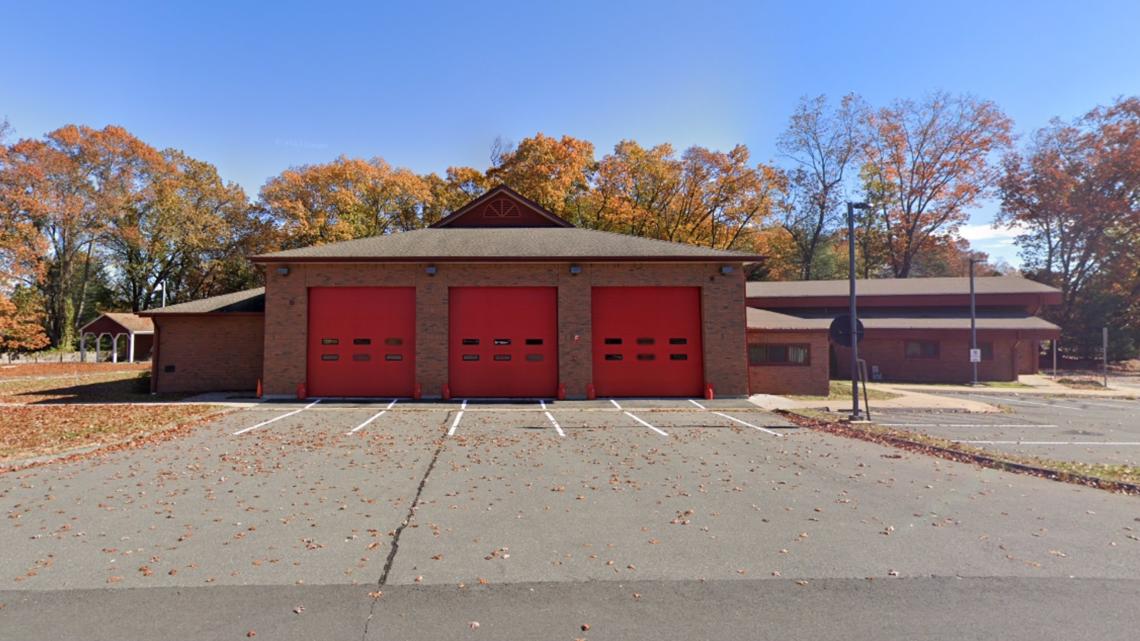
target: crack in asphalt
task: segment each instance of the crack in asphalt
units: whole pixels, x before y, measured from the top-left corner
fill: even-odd
[[[380,591],[386,585],[398,551],[399,541],[402,533],[412,521],[427,480],[431,474],[446,442],[446,436],[440,438],[437,446],[420,480],[415,494],[410,504],[406,517],[395,530],[388,555],[380,577],[377,584],[377,590]],[[370,606],[369,613],[364,624],[361,640],[366,641],[370,624],[375,612],[375,607],[380,598],[373,598]],[[447,417],[450,421],[453,412],[449,412]],[[445,420],[444,427],[449,423]]]

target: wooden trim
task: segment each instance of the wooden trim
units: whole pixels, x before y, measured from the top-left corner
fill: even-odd
[[[575,227],[571,223],[547,210],[536,202],[525,197],[505,185],[500,185],[491,189],[435,223],[428,228],[440,228],[449,226],[452,222],[463,216],[483,203],[500,194],[510,197],[540,216],[549,220],[557,226],[564,227]]]

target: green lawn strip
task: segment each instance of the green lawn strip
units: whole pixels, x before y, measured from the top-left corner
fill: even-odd
[[[140,406],[105,405],[37,405],[16,407],[0,407],[0,462],[54,454],[85,447],[110,445],[168,430],[219,409],[209,405],[162,405]]]
[[[812,395],[788,395],[788,398],[811,401],[822,400],[850,400],[852,393],[852,387],[850,382],[844,381],[830,381],[828,396]],[[867,397],[871,400],[891,400],[899,397],[901,395],[869,387],[867,389]],[[861,387],[860,392],[860,399],[863,400],[863,392]]]
[[[1133,494],[1140,494],[1140,468],[1124,465],[1095,464],[1021,456],[960,443],[922,433],[886,427],[874,424],[853,424],[837,421],[835,416],[814,410],[802,409],[783,412],[793,421],[805,427],[901,448],[962,462],[967,462],[1007,471],[1031,474],[1057,480]]]

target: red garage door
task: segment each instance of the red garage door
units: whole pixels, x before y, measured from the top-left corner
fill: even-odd
[[[309,288],[308,347],[307,389],[311,396],[393,397],[412,396],[414,388],[415,364],[415,289],[380,287]]]
[[[703,388],[703,369],[701,339],[700,291],[697,287],[594,287],[592,293],[593,381],[598,396],[700,396]]]
[[[472,287],[449,289],[449,385],[452,396],[459,398],[482,397],[551,397],[556,394],[558,382],[557,347],[557,290],[552,287]]]

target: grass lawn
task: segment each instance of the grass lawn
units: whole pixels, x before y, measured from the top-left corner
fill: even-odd
[[[994,460],[1036,467],[1051,471],[1060,475],[1073,474],[1097,478],[1108,482],[1140,483],[1140,468],[1126,465],[1096,464],[1022,456],[960,443],[918,432],[880,426],[875,424],[838,424],[834,416],[811,410],[795,410],[794,414],[831,425],[845,435],[890,445],[888,439],[897,438],[920,445],[925,445],[957,452],[970,456],[981,456]]]
[[[827,397],[816,395],[788,395],[789,398],[800,400],[850,400],[852,393],[852,387],[850,382],[832,380],[829,385],[829,393]],[[898,398],[898,394],[875,389],[871,387],[867,387],[867,397],[871,400],[887,400]],[[860,391],[860,399],[862,400],[863,394],[862,389]]]
[[[188,421],[216,409],[206,405],[154,405],[150,406],[98,405],[33,405],[17,407],[0,407],[0,461],[52,454],[87,446],[107,445],[135,437],[149,435]]]
[[[1105,389],[1102,379],[1065,377],[1056,381],[1060,384],[1073,389]]]
[[[0,362],[0,379],[39,377],[77,376],[90,374],[112,372],[140,372],[149,371],[151,363],[78,363],[74,362],[62,363],[43,362],[39,363],[23,363],[19,362],[7,363]]]
[[[987,381],[982,384],[987,387],[998,388],[1013,388],[1017,389],[1024,388],[1032,389],[1034,386],[1029,385],[1018,381]]]
[[[87,364],[88,369],[68,370],[63,374],[0,378],[0,403],[32,404],[85,402],[90,403],[159,402],[184,398],[184,395],[151,395],[149,389],[149,370],[141,370],[137,367],[115,371]]]

